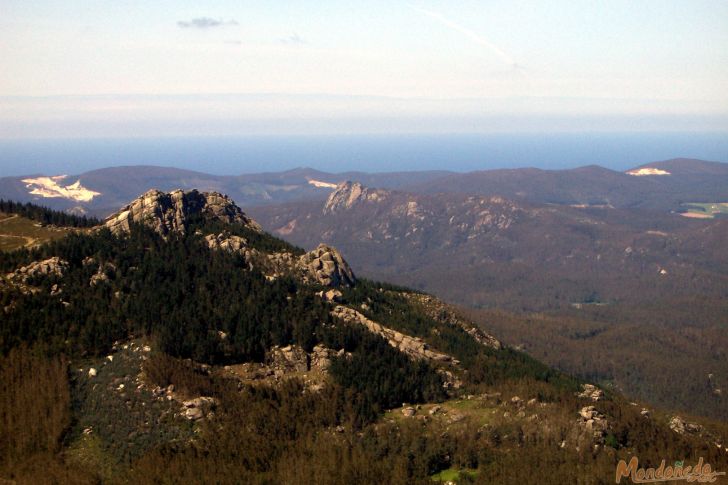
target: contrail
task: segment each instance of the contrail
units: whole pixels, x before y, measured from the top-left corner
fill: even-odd
[[[412,5],[408,5],[414,10],[438,21],[448,27],[463,34],[469,38],[474,42],[478,44],[486,47],[499,57],[505,63],[512,67],[519,68],[521,67],[506,53],[498,47],[482,36],[464,27],[436,12],[426,10]]]

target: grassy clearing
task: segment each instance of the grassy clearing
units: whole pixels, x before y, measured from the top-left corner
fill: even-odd
[[[408,417],[403,414],[404,407],[396,408],[385,412],[383,419],[394,422],[404,422],[410,420],[423,420],[427,422],[440,423],[448,426],[473,425],[482,426],[488,424],[492,424],[497,413],[498,405],[494,401],[475,398],[470,400],[462,399],[452,400],[437,404],[432,403],[413,406],[416,410],[415,416]]]
[[[723,215],[728,216],[728,202],[714,202],[710,203],[687,203],[683,204],[687,211],[682,213],[683,216],[697,218],[715,218],[716,216]]]
[[[475,478],[479,472],[475,470],[450,468],[442,471],[438,473],[431,476],[431,479],[436,482],[456,482],[465,476],[471,478]]]
[[[25,247],[37,245],[52,240],[61,238],[68,234],[70,229],[42,226],[38,223],[29,219],[15,215],[11,215],[0,213],[0,251],[11,251]]]

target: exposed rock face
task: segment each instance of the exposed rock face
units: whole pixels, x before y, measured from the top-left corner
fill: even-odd
[[[144,223],[162,235],[166,235],[172,232],[180,232],[184,233],[188,225],[189,217],[193,215],[201,215],[207,218],[224,222],[242,224],[260,232],[260,226],[245,215],[237,205],[228,197],[216,192],[199,192],[195,190],[186,191],[178,190],[168,193],[152,189],[107,219],[104,225],[116,234],[130,231],[131,223]]]
[[[581,398],[586,398],[596,402],[604,398],[604,392],[592,384],[584,384],[582,387],[582,392],[577,395]]]
[[[427,344],[420,338],[409,336],[384,326],[367,318],[367,317],[353,309],[338,304],[332,311],[333,316],[349,324],[359,324],[364,326],[371,332],[381,336],[387,340],[390,345],[413,358],[418,359],[424,359],[441,362],[457,364],[458,362],[450,356],[446,354],[431,350]]]
[[[302,271],[299,265],[298,257],[289,252],[280,252],[276,253],[268,254],[258,262],[263,265],[263,270],[268,278],[275,278],[287,274],[293,274],[298,277],[303,277]]]
[[[409,300],[419,304],[420,308],[422,308],[429,317],[436,321],[461,328],[478,342],[482,345],[496,349],[502,348],[501,342],[491,335],[483,331],[472,323],[461,316],[449,306],[437,299],[429,295],[412,293],[404,294]]]
[[[292,345],[282,347],[275,346],[268,352],[268,358],[269,364],[277,374],[279,373],[298,372],[306,372],[309,368],[309,356],[300,346]]]
[[[216,235],[212,234],[205,236],[205,241],[210,249],[219,250],[230,252],[238,252],[247,249],[247,240],[243,237],[222,233]]]
[[[33,262],[26,266],[24,266],[7,275],[8,279],[16,283],[26,283],[31,278],[39,276],[63,276],[64,272],[68,269],[68,262],[58,257],[53,257],[45,260]]]
[[[372,189],[365,187],[361,183],[348,181],[338,185],[336,189],[328,198],[324,206],[323,211],[324,215],[336,213],[344,210],[349,209],[358,203],[365,201],[377,201],[384,200],[387,196],[389,192],[384,190]]]
[[[311,281],[326,286],[336,287],[343,286],[350,287],[355,285],[356,280],[352,270],[347,263],[336,249],[330,246],[321,243],[316,249],[305,254],[299,260],[299,264]]]
[[[313,349],[311,353],[307,353],[304,349],[296,345],[290,345],[283,347],[274,346],[269,352],[267,357],[268,365],[273,371],[276,376],[282,376],[289,373],[315,371],[325,371],[329,368],[331,359],[337,355],[336,352],[318,343]]]
[[[35,293],[39,289],[28,284],[32,278],[54,276],[63,276],[63,274],[68,268],[68,261],[55,256],[41,261],[35,261],[26,266],[23,266],[6,275],[7,280],[3,280],[0,276],[0,286],[4,284],[9,284],[24,293]],[[50,290],[53,295],[61,294],[61,291],[57,284]]]
[[[696,424],[687,422],[679,416],[673,416],[669,423],[669,427],[675,432],[682,435],[686,434],[690,434],[694,435],[699,433],[702,431],[702,427]]]
[[[331,289],[327,291],[321,291],[316,294],[325,301],[330,302],[336,302],[338,303],[342,301],[343,296],[342,292],[336,289]]]
[[[196,421],[203,418],[208,414],[210,410],[216,406],[217,402],[214,398],[210,397],[203,396],[185,401],[183,403],[182,411],[184,416],[189,420]]]
[[[596,410],[594,406],[586,406],[580,410],[578,422],[586,431],[592,433],[593,441],[599,444],[603,444],[609,427],[608,421],[607,421],[605,416]]]
[[[299,257],[289,252],[281,252],[266,254],[249,247],[245,238],[224,233],[212,234],[205,236],[206,243],[211,249],[225,251],[242,255],[247,263],[258,268],[265,273],[270,280],[288,274],[298,277],[306,283],[312,283],[332,287],[351,287],[355,285],[356,279],[349,265],[335,248],[322,244],[315,249]],[[332,292],[331,297],[335,297]]]
[[[384,326],[369,319],[364,315],[353,309],[340,305],[336,305],[330,314],[347,324],[363,325],[371,332],[384,338],[393,347],[413,359],[423,359],[444,364],[449,364],[451,369],[459,367],[459,362],[451,356],[431,349],[421,338],[410,336]],[[463,383],[453,371],[446,368],[438,368],[437,371],[443,379],[443,388],[448,389],[459,389]]]
[[[330,366],[331,359],[338,355],[338,353],[320,344],[319,344],[314,347],[310,356],[310,368],[314,370],[327,371]]]
[[[105,263],[99,265],[97,272],[92,276],[89,282],[90,286],[95,286],[100,283],[109,281],[109,274],[114,275],[116,271],[116,267],[110,263]]]
[[[204,237],[205,241],[210,249],[235,253],[242,255],[247,263],[251,266],[253,260],[258,257],[259,253],[253,248],[248,247],[248,243],[245,238],[225,233],[216,234],[210,234]]]
[[[309,354],[302,347],[295,345],[281,346],[274,346],[268,351],[265,363],[259,363],[251,362],[225,367],[226,371],[244,383],[251,384],[263,382],[270,384],[282,383],[291,378],[301,379],[307,392],[318,392],[326,386],[328,371],[332,359],[337,356],[348,358],[351,354],[342,349],[337,352],[318,343]]]

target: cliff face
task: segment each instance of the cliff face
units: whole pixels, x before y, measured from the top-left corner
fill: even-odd
[[[167,193],[154,189],[147,192],[105,220],[105,226],[116,234],[129,231],[131,223],[144,223],[162,235],[166,235],[172,232],[185,232],[191,216],[201,215],[203,217],[227,223],[235,223],[244,225],[258,232],[262,231],[259,225],[251,219],[227,196],[216,192],[200,192],[194,189],[189,191],[177,190]]]
[[[323,209],[323,215],[333,214],[348,209],[361,202],[371,201],[374,202],[385,200],[389,195],[389,191],[377,189],[368,188],[357,182],[351,182],[347,181],[338,185],[335,191],[328,197]]]

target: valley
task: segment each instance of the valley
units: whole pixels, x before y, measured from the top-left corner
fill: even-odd
[[[728,373],[725,360],[728,271],[723,245],[728,238],[728,224],[722,219],[690,220],[671,212],[650,209],[537,204],[494,196],[481,196],[442,192],[424,193],[375,189],[355,183],[340,185],[327,200],[251,208],[251,213],[267,229],[305,248],[320,238],[340,248],[365,275],[431,292],[466,309],[500,338],[561,369],[610,386],[660,406],[726,419],[725,398],[705,382],[709,373],[724,383]],[[693,174],[706,167],[679,162],[665,165],[674,173]],[[721,168],[709,165],[706,177]],[[641,350],[645,345],[656,350],[647,355]],[[695,345],[696,341],[711,342],[706,346]]]
[[[289,203],[252,206],[245,212],[226,194],[194,190],[150,190],[120,207],[103,221],[26,204],[5,203],[0,232],[34,239],[32,246],[13,246],[0,254],[0,302],[3,314],[0,336],[3,428],[10,433],[0,460],[0,476],[30,484],[49,474],[58,483],[184,482],[199,473],[218,483],[296,483],[292,469],[320,483],[364,482],[423,483],[455,479],[459,483],[531,483],[531,469],[547,466],[553,471],[537,483],[567,483],[584,477],[611,477],[617,460],[629,457],[702,456],[718,469],[728,467],[728,432],[724,390],[728,387],[725,331],[727,275],[723,246],[728,228],[724,219],[692,220],[666,210],[532,202],[500,196],[371,187],[358,182],[323,182],[319,176],[304,184],[328,192]],[[51,421],[32,420],[39,413],[55,416]]]
[[[727,483],[728,474],[728,2],[683,0],[586,2],[325,2],[68,2],[0,0],[0,481],[0,485],[588,485],[652,483]]]

